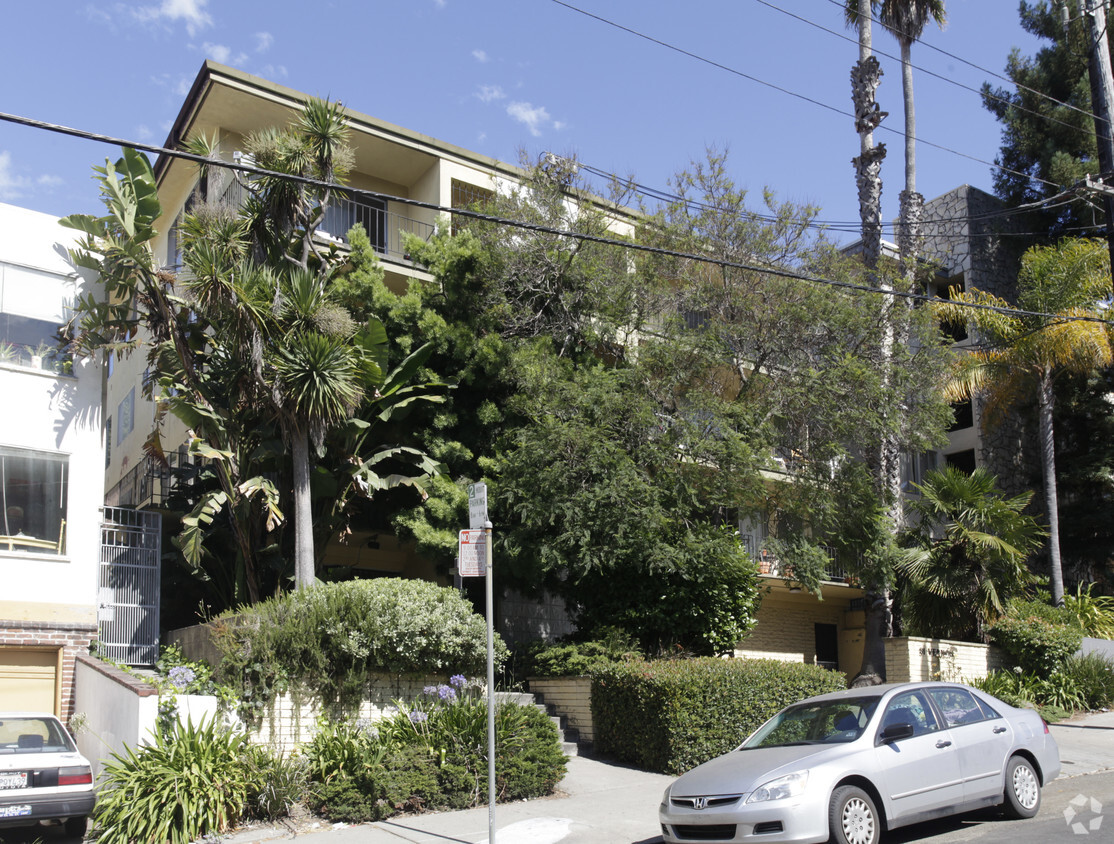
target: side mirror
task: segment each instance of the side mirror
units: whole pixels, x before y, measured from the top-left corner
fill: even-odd
[[[899,722],[890,725],[883,730],[880,737],[882,743],[891,743],[895,741],[911,737],[914,735],[915,729],[913,724],[906,722]]]

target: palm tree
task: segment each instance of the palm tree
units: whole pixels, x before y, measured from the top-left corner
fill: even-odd
[[[933,21],[943,28],[946,18],[943,0],[882,0],[879,19],[884,28],[895,37],[899,44],[901,53],[905,144],[905,187],[899,198],[899,231],[898,244],[907,279],[912,282],[917,256],[920,250],[920,228],[924,199],[916,189],[916,128],[911,57],[911,45],[921,37],[928,22]]]
[[[927,474],[924,484],[917,487],[920,497],[911,502],[910,511],[916,526],[909,535],[913,545],[904,551],[897,569],[910,579],[903,603],[903,616],[907,626],[922,635],[951,639],[984,638],[987,625],[1003,612],[1006,602],[1034,580],[1026,565],[1026,557],[1039,546],[1043,533],[1033,518],[1023,513],[1033,493],[1006,498],[997,490],[994,476],[982,468],[970,474],[951,466]]]
[[[953,287],[950,301],[933,302],[934,309],[941,321],[971,324],[980,342],[959,356],[946,387],[947,398],[956,402],[984,395],[983,425],[992,425],[1021,398],[1036,393],[1039,419],[1039,439],[1046,507],[1049,524],[1049,548],[1052,602],[1058,606],[1063,604],[1064,588],[1060,554],[1053,419],[1054,381],[1061,372],[1085,373],[1110,365],[1114,357],[1107,325],[1093,320],[1099,316],[1098,303],[1107,297],[1110,280],[1109,256],[1104,246],[1093,240],[1067,239],[1054,246],[1030,248],[1023,257],[1018,280],[1019,293],[1016,312],[1005,300],[976,289],[965,292]]]

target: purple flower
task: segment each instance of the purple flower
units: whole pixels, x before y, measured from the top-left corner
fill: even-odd
[[[180,690],[184,689],[192,683],[196,678],[196,674],[193,669],[187,666],[175,666],[168,671],[168,679],[176,688]]]
[[[442,684],[437,687],[437,696],[443,701],[450,701],[456,699],[456,691],[450,686]]]
[[[467,680],[465,676],[461,674],[451,676],[449,680],[449,684],[458,688],[463,688],[467,684]]]
[[[429,717],[428,713],[420,710],[414,710],[409,713],[409,720],[415,724],[421,723],[427,721]]]
[[[438,691],[438,686],[434,685],[428,685],[423,688],[423,694],[431,697],[436,695]]]

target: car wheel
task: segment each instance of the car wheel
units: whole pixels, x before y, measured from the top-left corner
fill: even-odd
[[[833,794],[829,810],[829,824],[832,844],[876,844],[880,840],[881,828],[881,819],[872,798],[863,790],[853,786],[843,786],[836,789]]]
[[[72,837],[79,837],[84,838],[87,826],[87,817],[71,817],[65,820],[64,829],[66,835]]]
[[[1030,818],[1036,815],[1040,807],[1041,797],[1040,781],[1036,771],[1028,760],[1016,755],[1011,757],[1006,767],[1005,778],[1005,797],[1003,808],[1007,815],[1014,818]]]

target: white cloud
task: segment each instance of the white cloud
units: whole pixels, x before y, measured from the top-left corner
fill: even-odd
[[[49,189],[61,186],[65,183],[63,178],[56,175],[47,174],[39,176],[36,180],[36,184]]]
[[[142,124],[137,127],[136,132],[137,139],[143,141],[149,140],[154,136],[151,130],[146,124]]]
[[[274,36],[269,32],[260,32],[255,34],[256,42],[256,52],[262,53],[268,50],[274,43]]]
[[[26,178],[14,175],[11,171],[11,161],[10,154],[4,150],[0,155],[0,200],[6,201],[19,199],[23,194],[29,183]]]
[[[524,124],[533,136],[538,137],[542,135],[542,129],[551,119],[545,107],[535,107],[527,102],[516,101],[508,104],[506,111],[513,119]]]
[[[478,62],[482,63],[486,63],[490,60],[485,50],[479,49],[474,49],[471,54]]]
[[[219,63],[239,66],[245,64],[248,60],[248,55],[242,52],[233,55],[232,48],[225,45],[206,42],[202,45],[202,51],[210,58]]]
[[[283,65],[265,65],[258,74],[267,79],[274,80],[288,77],[288,69]]]
[[[192,37],[200,30],[212,25],[212,18],[205,9],[209,0],[163,0],[158,6],[146,6],[135,9],[133,13],[137,19],[143,22],[167,22],[174,23],[180,21],[185,23],[188,34]]]
[[[500,86],[482,85],[475,96],[485,103],[503,99],[507,96]]]
[[[447,4],[447,0],[434,0],[434,4],[436,8],[441,9],[445,8]]]

